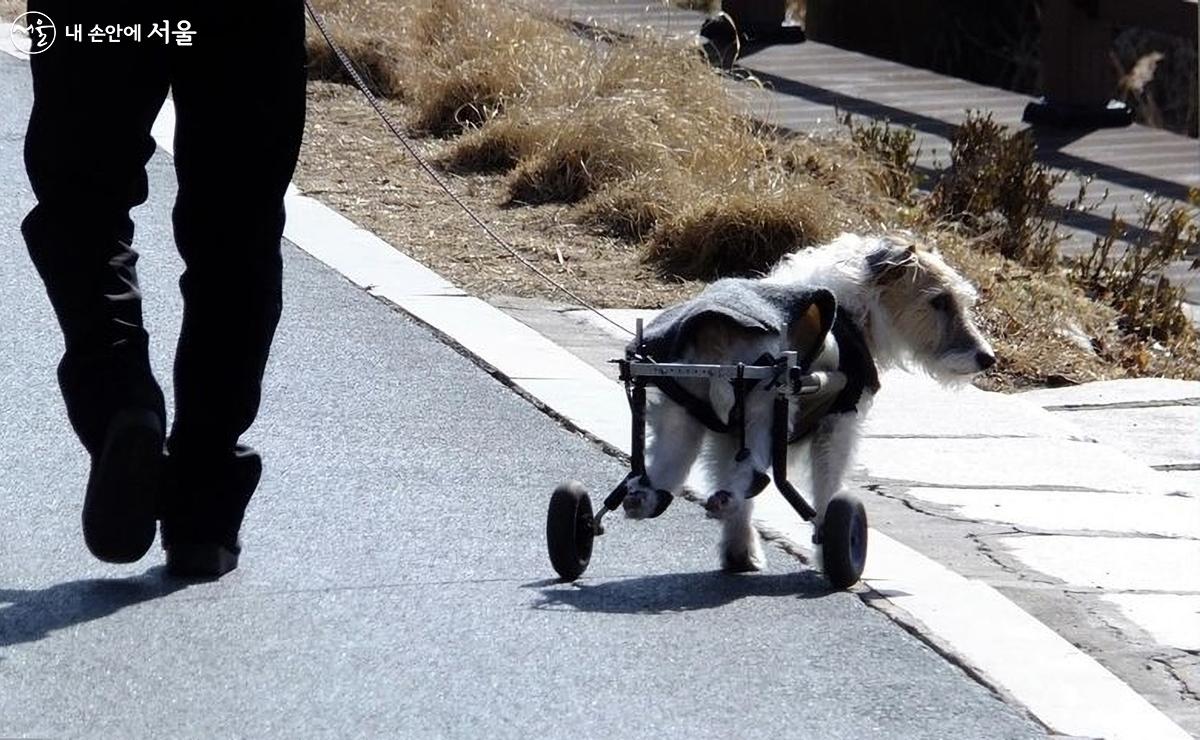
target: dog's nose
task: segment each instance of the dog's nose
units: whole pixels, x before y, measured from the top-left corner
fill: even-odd
[[[981,370],[986,370],[992,367],[996,362],[996,358],[993,354],[979,350],[976,355],[976,361]]]

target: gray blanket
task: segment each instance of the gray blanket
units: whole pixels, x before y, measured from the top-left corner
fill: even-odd
[[[817,348],[832,325],[836,311],[836,302],[832,293],[822,288],[784,286],[767,284],[754,279],[728,278],[712,283],[696,297],[667,309],[643,329],[643,349],[651,357],[658,362],[673,362],[679,360],[691,339],[698,322],[715,317],[730,321],[751,332],[787,336],[789,327],[815,304],[820,309],[821,323],[819,337],[814,338]],[[802,365],[814,358],[801,358]]]

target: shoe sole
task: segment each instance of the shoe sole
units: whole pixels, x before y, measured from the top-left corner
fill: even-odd
[[[113,563],[134,563],[145,555],[153,543],[156,530],[157,499],[163,471],[163,435],[161,422],[153,412],[142,410],[126,410],[118,413],[110,425],[105,444],[88,484],[82,515],[83,530],[85,543],[94,556],[103,561]]]
[[[195,545],[189,544],[178,544],[166,550],[166,569],[170,576],[183,579],[216,579],[237,568],[239,555],[222,545],[204,544]]]

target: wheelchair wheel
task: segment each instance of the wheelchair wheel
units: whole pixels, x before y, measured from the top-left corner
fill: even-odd
[[[863,504],[853,496],[840,494],[833,497],[827,508],[822,529],[822,555],[826,577],[835,589],[846,589],[858,582],[865,567],[868,533],[867,517]]]
[[[563,581],[574,581],[585,571],[589,564],[594,540],[593,511],[590,498],[582,485],[576,481],[559,485],[552,494],[549,506],[546,529],[548,552],[553,567]]]

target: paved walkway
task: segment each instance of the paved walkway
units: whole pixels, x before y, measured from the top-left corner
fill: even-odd
[[[747,578],[713,573],[715,529],[687,506],[675,507],[653,525],[622,527],[603,542],[587,581],[576,588],[550,582],[543,540],[544,505],[555,482],[569,475],[602,484],[619,479],[625,468],[582,437],[568,431],[420,326],[293,247],[286,245],[285,311],[266,383],[266,403],[249,439],[264,452],[267,472],[247,517],[242,568],[221,582],[183,587],[164,578],[157,552],[135,567],[108,567],[91,560],[82,546],[78,516],[87,461],[71,436],[53,379],[61,339],[16,227],[31,201],[19,161],[30,94],[27,66],[0,54],[0,313],[0,391],[4,412],[0,443],[0,736],[190,737],[729,737],[746,735],[865,738],[1013,738],[1041,735],[1039,727],[852,593],[827,594],[821,579],[776,556],[772,571]],[[170,246],[169,211],[173,189],[169,158],[160,152],[149,165],[152,199],[136,213],[154,365],[165,378],[180,313],[175,281],[180,263]]]

